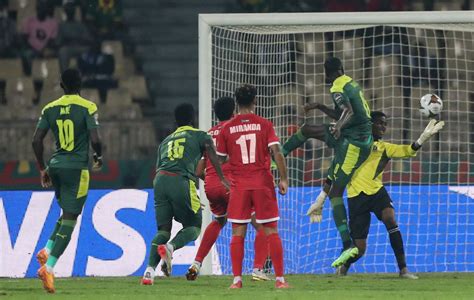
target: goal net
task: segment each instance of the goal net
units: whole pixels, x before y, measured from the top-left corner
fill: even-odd
[[[474,28],[472,14],[460,12],[405,12],[399,13],[315,14],[225,15],[200,15],[200,128],[207,129],[216,122],[212,109],[212,101],[222,96],[232,96],[235,89],[242,83],[254,84],[258,89],[257,114],[271,120],[283,144],[302,123],[319,124],[331,122],[329,118],[317,111],[308,115],[304,114],[303,105],[317,101],[333,107],[328,86],[325,82],[323,63],[328,57],[335,56],[342,60],[346,74],[359,83],[372,110],[383,111],[388,117],[388,131],[384,139],[391,142],[410,144],[419,136],[428,121],[419,114],[419,99],[423,94],[434,93],[444,99],[444,110],[439,117],[447,123],[441,133],[426,143],[414,159],[394,160],[385,168],[384,181],[391,196],[403,237],[408,266],[415,272],[474,271],[474,162],[472,153],[474,140]],[[279,230],[284,244],[285,271],[291,273],[332,273],[331,263],[340,253],[342,245],[333,220],[329,200],[325,204],[322,223],[310,224],[305,212],[319,193],[334,152],[319,140],[310,140],[302,147],[287,157],[291,188],[287,196],[279,197],[280,215]],[[384,225],[373,214],[366,255],[350,269],[354,272],[397,272],[397,266]],[[229,246],[232,227],[227,226],[218,240],[213,261],[214,272],[231,273]],[[253,244],[255,233],[250,227],[246,240],[244,271],[251,272],[254,253]]]

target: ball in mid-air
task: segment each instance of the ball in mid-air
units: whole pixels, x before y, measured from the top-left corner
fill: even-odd
[[[441,113],[441,112],[443,108],[443,102],[440,97],[434,94],[427,94],[420,98],[420,113],[421,113],[423,117],[433,117]]]

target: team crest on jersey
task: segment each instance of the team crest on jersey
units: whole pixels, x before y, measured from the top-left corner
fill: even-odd
[[[342,94],[340,93],[336,93],[334,94],[334,98],[335,102],[339,105],[342,102],[343,98]]]

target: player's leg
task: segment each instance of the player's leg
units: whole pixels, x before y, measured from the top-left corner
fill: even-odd
[[[39,251],[36,256],[38,262],[42,267],[46,262],[47,260],[52,248],[53,248],[57,233],[61,224],[61,215],[57,221],[53,230],[44,248]],[[53,187],[55,191],[55,195],[56,199],[60,199],[60,185],[61,187],[60,179],[56,170],[57,169],[48,169],[48,173],[51,179]]]
[[[55,239],[52,248],[45,265],[40,268],[37,275],[42,279],[44,288],[49,292],[54,292],[54,281],[53,270],[59,258],[63,253],[69,244],[78,217],[81,213],[87,196],[89,184],[89,171],[78,169],[56,169],[61,182],[60,191],[60,199],[58,199],[59,204],[63,211],[60,225],[57,231]]]
[[[230,251],[232,266],[232,272],[234,277],[233,282],[229,288],[234,289],[242,288],[242,267],[244,256],[244,245],[245,237],[247,229],[247,223],[232,223],[232,237],[230,245]]]
[[[150,247],[148,263],[142,279],[141,284],[146,285],[152,285],[154,281],[156,267],[159,263],[161,259],[158,253],[158,246],[167,243],[171,234],[173,213],[173,209],[166,195],[164,188],[167,184],[165,175],[157,175],[155,178],[153,183],[154,187],[154,197],[155,215],[157,227],[157,232],[152,240]],[[165,276],[167,273],[167,267],[166,269]]]
[[[195,280],[199,274],[202,263],[204,259],[208,254],[215,243],[219,235],[221,230],[227,222],[227,217],[216,217],[206,228],[204,232],[203,236],[194,261],[188,269],[186,276],[187,280]]]
[[[233,186],[231,190],[228,209],[228,219],[232,224],[232,237],[230,245],[230,252],[233,276],[234,276],[233,282],[230,287],[231,289],[242,288],[242,267],[244,255],[244,242],[247,229],[247,225],[251,220],[251,215],[252,205],[250,197],[250,191],[246,190],[239,190]]]
[[[222,185],[214,187],[206,187],[206,195],[209,201],[211,211],[215,218],[205,229],[203,236],[194,261],[187,271],[186,276],[187,280],[195,280],[199,273],[202,262],[209,252],[219,236],[221,230],[227,222],[228,193]]]
[[[254,262],[252,274],[252,280],[257,281],[268,281],[272,279],[264,272],[264,265],[266,260],[269,255],[269,249],[267,240],[263,225],[256,222],[255,215],[253,213],[251,223],[254,228],[255,228],[256,232],[254,244],[254,251],[255,255],[254,258]]]
[[[339,266],[336,270],[336,275],[345,276],[348,272],[351,265],[357,261],[365,254],[367,245],[367,240],[365,239],[354,239],[354,245],[357,247],[358,251],[358,255],[354,257],[349,258],[343,265]]]
[[[265,234],[266,235],[271,258],[274,268],[276,284],[275,285],[276,288],[288,288],[289,286],[284,277],[284,259],[282,242],[278,232],[277,223],[279,219],[278,205],[275,190],[271,188],[265,188],[260,190],[254,190],[251,195],[252,203],[255,209],[256,222],[263,225]]]
[[[340,170],[340,166],[345,161],[345,149],[338,149],[335,153],[332,163],[328,171],[328,178],[326,181],[325,188],[329,190],[327,193],[330,200],[334,222],[341,238],[343,245],[343,250],[349,249],[353,243],[350,235],[346,208],[343,199],[343,194],[348,181],[347,178],[341,178],[345,174]]]
[[[327,125],[312,125],[304,124],[299,130],[286,141],[282,147],[282,152],[285,157],[291,152],[305,143],[309,138],[313,138],[325,141]]]
[[[386,228],[389,235],[390,243],[396,258],[400,273],[400,277],[410,279],[418,279],[418,277],[410,273],[407,267],[406,260],[403,243],[403,239],[397,222],[395,218],[395,213],[390,197],[383,186],[377,193],[377,200],[375,212],[376,216],[383,222]]]
[[[168,245],[172,247],[172,251],[182,248],[190,242],[196,240],[200,233],[202,221],[202,216],[201,205],[194,181],[184,178],[179,178],[176,186],[180,188],[183,192],[181,195],[177,194],[175,188],[173,188],[174,191],[171,202],[173,206],[174,218],[184,226],[168,244]]]
[[[56,237],[56,235],[61,225],[62,217],[63,216],[60,216],[57,221],[54,228],[52,233],[49,238],[44,248],[43,248],[38,252],[36,256],[38,262],[42,267],[46,262],[47,260],[52,248],[53,248]]]
[[[343,241],[344,250],[338,258],[333,262],[332,266],[337,267],[343,264],[349,259],[357,256],[358,252],[357,247],[353,246],[347,223],[347,215],[343,199],[343,194],[346,186],[355,172],[366,159],[369,156],[372,143],[372,138],[366,142],[356,144],[351,142],[345,138],[340,138],[335,145],[335,153],[329,176],[332,180],[332,184],[329,192],[329,196],[333,210],[333,215],[335,223]]]
[[[197,192],[194,181],[188,179],[180,176],[176,176],[174,177],[168,176],[169,182],[167,189],[167,196],[171,201],[173,208],[173,213],[175,220],[183,225],[183,227],[170,242],[164,245],[158,245],[158,252],[163,260],[169,274],[171,274],[172,264],[171,266],[173,252],[183,247],[189,243],[196,240],[200,234],[202,222],[202,217],[201,204]]]
[[[352,263],[354,263],[364,255],[366,250],[366,242],[369,231],[371,219],[371,197],[361,193],[360,195],[348,199],[349,213],[349,225],[351,236],[358,250],[358,254],[354,257],[350,257],[347,261],[339,266],[336,272],[339,275],[346,275]]]

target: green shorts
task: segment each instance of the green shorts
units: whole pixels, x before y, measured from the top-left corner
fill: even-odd
[[[84,205],[87,197],[89,186],[89,171],[85,169],[51,168],[48,168],[48,173],[52,181],[53,186],[55,190],[55,194],[59,205],[64,212],[76,214],[81,214]]]
[[[334,148],[334,156],[330,167],[328,171],[328,178],[334,183],[342,187],[347,185],[355,172],[368,157],[371,151],[373,142],[373,138],[370,134],[366,141],[357,141],[342,137],[336,140],[329,131],[329,124],[326,128],[326,143],[330,148]]]
[[[169,224],[173,218],[185,227],[192,226],[201,228],[202,220],[201,204],[194,181],[179,175],[174,176],[161,174],[160,173],[155,176],[154,183],[155,214],[158,227],[159,226]]]

